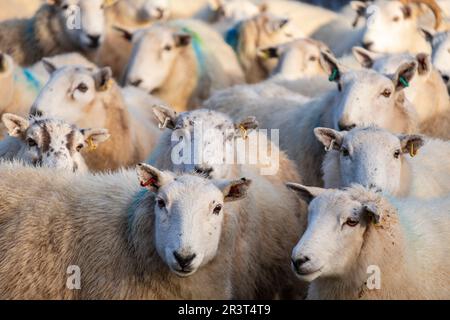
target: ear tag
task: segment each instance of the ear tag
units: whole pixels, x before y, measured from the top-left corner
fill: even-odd
[[[414,143],[412,142],[410,142],[410,149],[409,147],[410,155],[411,157],[415,157],[417,154],[418,150],[414,150]]]
[[[409,86],[409,82],[402,76],[399,77],[399,82],[401,83],[404,88],[410,87]]]
[[[243,138],[245,140],[247,140],[248,136],[248,133],[246,128],[241,124],[239,127],[240,130]]]
[[[334,68],[331,75],[330,74],[329,80],[330,82],[335,81],[338,75],[338,69],[336,68]]]
[[[161,124],[160,122],[158,125],[159,129],[163,130],[164,129],[166,128],[168,123],[169,123],[170,119],[170,118],[167,117],[163,120],[165,121]]]
[[[325,147],[325,151],[328,152],[334,148],[334,146],[335,140],[333,139],[330,144],[330,145]]]
[[[141,182],[141,187],[147,187],[151,185],[155,185],[156,181],[154,178],[151,178],[145,182]]]
[[[92,137],[89,137],[87,141],[88,144],[89,152],[95,151],[97,149],[97,145],[94,144]]]
[[[264,60],[268,60],[270,58],[268,53],[265,51],[261,51],[261,58]]]

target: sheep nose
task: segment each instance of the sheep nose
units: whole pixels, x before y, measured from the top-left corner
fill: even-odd
[[[30,115],[32,116],[39,117],[43,116],[43,112],[38,109],[32,108],[31,107]]]
[[[100,44],[100,40],[101,36],[99,35],[88,35],[88,37],[90,41],[90,47],[94,48],[98,48]]]
[[[178,252],[174,251],[173,254],[177,262],[182,269],[184,269],[190,266],[190,265],[196,256],[196,254],[186,255],[179,254]]]
[[[450,79],[450,77],[447,75],[442,75],[442,78],[445,83],[448,83]]]
[[[354,124],[345,124],[341,122],[340,123],[339,121],[338,126],[341,131],[349,131],[356,127],[356,125]]]
[[[362,47],[368,50],[370,50],[373,45],[373,42],[371,41],[366,41],[368,42],[363,42],[362,45]]]
[[[305,256],[301,255],[300,257],[296,259],[292,259],[292,263],[295,270],[298,271],[306,262],[310,261],[310,258],[307,256]]]
[[[137,79],[135,80],[131,80],[130,79],[129,84],[135,87],[138,87],[142,84],[143,80],[141,79]]]

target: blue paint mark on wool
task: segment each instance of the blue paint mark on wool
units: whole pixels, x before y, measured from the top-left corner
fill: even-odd
[[[148,191],[148,189],[143,189],[136,193],[136,194],[134,197],[132,202],[128,208],[127,212],[128,220],[128,224],[130,227],[133,221],[134,215],[141,202],[146,195]]]
[[[239,23],[237,24],[226,32],[225,36],[225,40],[228,45],[231,46],[234,51],[237,52],[238,48],[240,32],[241,23]]]
[[[16,82],[21,81],[23,78],[25,81],[31,89],[37,92],[39,92],[42,88],[42,86],[40,82],[33,73],[33,72],[26,68],[18,68],[15,73],[14,78]]]
[[[194,31],[186,27],[182,27],[182,31],[188,34],[192,37],[192,45],[198,64],[200,76],[201,75],[205,72],[205,57],[203,51],[203,42],[200,36]]]

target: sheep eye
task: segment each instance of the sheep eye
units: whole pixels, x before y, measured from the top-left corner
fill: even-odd
[[[79,144],[76,148],[77,152],[80,152],[81,150],[84,146],[83,144]]]
[[[385,89],[382,93],[383,96],[387,98],[389,98],[391,95],[391,90],[389,89]]]
[[[80,92],[84,93],[88,91],[88,88],[86,84],[82,83],[81,82],[77,88]]]
[[[317,61],[317,58],[313,56],[311,56],[310,58],[309,56],[309,61],[313,62]]]
[[[349,152],[348,149],[344,148],[342,148],[342,154],[344,157],[348,157],[349,156]]]
[[[29,147],[33,147],[37,146],[37,145],[36,141],[30,138],[27,140],[27,142],[29,146]]]
[[[165,208],[166,206],[166,204],[164,200],[160,199],[158,199],[157,202],[158,207],[161,209]]]
[[[219,213],[220,213],[222,209],[222,205],[220,204],[219,204],[214,208],[213,212],[215,215],[219,215]]]
[[[401,19],[397,16],[393,18],[392,20],[393,22],[397,22]]]
[[[69,5],[68,4],[64,4],[61,8],[63,9],[61,10],[65,10],[69,9]]]
[[[394,154],[394,158],[399,159],[401,153],[400,150],[396,150]]]
[[[351,227],[356,227],[354,226],[358,225],[359,221],[355,220],[351,219],[353,218],[348,218],[345,224]]]
[[[168,45],[167,44],[164,48],[165,51],[171,51],[172,50],[172,46]]]

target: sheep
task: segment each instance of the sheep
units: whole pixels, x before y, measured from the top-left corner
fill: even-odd
[[[367,21],[362,38],[363,47],[369,50],[381,53],[400,53],[409,52],[414,54],[423,53],[431,54],[431,47],[422,29],[423,25],[420,20],[423,15],[423,13],[418,5],[422,4],[428,7],[432,12],[435,17],[434,29],[438,30],[442,22],[442,12],[438,4],[433,0],[405,0],[395,1],[377,0],[371,4],[371,2],[353,1],[352,4],[358,15],[366,17]]]
[[[43,86],[48,81],[49,76],[45,69],[43,62],[39,62],[28,68],[22,68],[14,63],[13,59],[7,54],[0,53],[0,116],[5,113],[13,113],[22,116],[28,116],[30,108]],[[76,53],[69,53],[46,58],[49,61],[55,66],[74,65],[82,65],[95,69],[95,65],[91,63],[81,55]]]
[[[430,42],[432,43],[432,62],[434,66],[440,73],[448,89],[447,89],[450,93],[450,70],[449,66],[450,56],[450,41],[448,36],[450,32],[443,32],[439,33],[429,33]]]
[[[372,68],[377,71],[387,74],[393,73],[400,64],[407,62],[416,61],[418,66],[416,74],[409,84],[409,87],[405,88],[405,97],[415,106],[418,116],[418,121],[422,122],[437,115],[450,111],[450,98],[445,84],[440,74],[433,66],[431,62],[431,58],[428,54],[420,53],[416,55],[404,54],[385,55],[381,54],[373,53],[362,48],[354,47],[353,51],[358,61],[366,68]]]
[[[67,121],[80,127],[102,127],[107,129],[111,135],[111,139],[100,146],[95,153],[84,154],[88,166],[92,171],[113,170],[126,166],[134,165],[140,161],[145,160],[153,148],[160,133],[155,123],[148,118],[146,111],[125,104],[124,97],[119,87],[113,79],[110,68],[102,68],[94,71],[81,66],[66,66],[58,69],[48,61],[45,65],[51,75],[50,79],[41,91],[31,108],[30,114],[50,116]]]
[[[43,4],[32,18],[19,20],[8,20],[0,23],[0,51],[10,54],[17,63],[22,66],[28,66],[37,62],[44,57],[74,51],[80,51],[88,55],[92,55],[102,42],[104,35],[104,14],[103,9],[115,0],[53,0],[47,4]],[[81,27],[77,27],[76,23],[81,23]]]
[[[125,31],[124,35],[133,42],[133,52],[129,63],[125,70],[122,84],[136,86],[154,95],[173,107],[177,110],[185,110],[197,107],[204,99],[208,98],[211,91],[217,89],[244,82],[243,75],[235,56],[231,49],[226,45],[221,36],[204,23],[192,20],[178,20],[170,22],[155,24],[148,28],[137,31],[131,35]]]
[[[0,21],[8,20],[11,19],[28,18],[33,15],[43,2],[43,0],[17,0],[13,1],[9,0],[0,0],[0,9],[1,7],[0,16]]]
[[[9,132],[10,136],[4,140],[0,141],[0,159],[5,160],[19,160],[27,164],[37,166],[37,165],[76,172],[87,172],[88,169],[80,152],[83,149],[90,148],[103,142],[109,138],[108,130],[104,129],[79,129],[72,125],[56,119],[39,117],[34,117],[29,120],[13,114],[6,113],[2,116],[2,120]]]
[[[427,138],[419,135],[395,135],[386,130],[374,127],[356,128],[348,132],[344,131],[340,132],[327,128],[316,128],[314,132],[318,140],[329,150],[325,156],[322,166],[324,184],[324,188],[336,188],[349,187],[354,183],[375,188],[397,197],[411,197],[427,199],[446,195],[450,193],[450,142]]]
[[[353,71],[347,71],[339,65],[336,59],[327,53],[322,53],[321,58],[332,76],[332,80],[338,83],[338,88],[327,93],[303,105],[287,99],[257,99],[234,102],[232,106],[225,100],[214,101],[214,97],[204,103],[204,107],[229,114],[234,119],[240,119],[253,114],[263,129],[280,129],[280,146],[297,165],[304,182],[309,185],[322,185],[320,166],[325,153],[320,143],[314,137],[313,129],[318,126],[344,130],[348,130],[356,126],[377,125],[397,133],[411,133],[417,131],[417,114],[413,107],[405,98],[403,80],[410,81],[414,75],[417,67],[416,63],[405,63],[399,67],[394,75],[384,75],[371,70],[364,69]]]
[[[251,180],[209,180],[193,175],[177,175],[145,165],[138,166],[138,180],[135,172],[130,170],[98,175],[78,175],[68,172],[56,172],[52,169],[23,167],[17,164],[1,163],[0,199],[0,256],[2,275],[0,279],[0,296],[4,299],[180,299],[230,299],[232,295],[232,270],[239,262],[245,263],[249,255],[258,253],[245,250],[245,241],[258,235],[259,226],[251,223],[264,225],[262,219],[247,220],[248,213],[240,203],[246,197]],[[77,284],[69,283],[67,271],[77,269],[81,272],[79,290],[75,290]],[[263,268],[254,272],[263,273],[271,271]],[[277,253],[288,259],[289,254]],[[20,184],[21,192],[16,191]]]
[[[448,275],[450,271],[450,251],[448,245],[450,238],[450,197],[428,200],[419,200],[414,198],[398,199],[368,190],[358,185],[342,190],[314,188],[295,184],[288,184],[301,198],[309,201],[308,228],[292,252],[293,268],[300,279],[310,282],[307,299],[450,299],[450,281]]]
[[[252,117],[235,124],[229,117],[221,113],[200,109],[179,114],[163,106],[155,106],[154,111],[162,126],[167,128],[148,162],[153,166],[172,171],[189,173],[194,172],[210,179],[225,179],[232,180],[244,176],[251,179],[253,183],[249,191],[248,199],[243,201],[245,207],[255,208],[254,212],[248,212],[248,219],[260,219],[267,222],[255,229],[265,237],[267,246],[262,246],[259,239],[246,240],[248,249],[253,252],[258,252],[258,256],[251,256],[244,265],[237,262],[233,298],[244,299],[273,298],[276,292],[285,297],[303,296],[305,287],[300,283],[292,282],[288,269],[289,265],[283,257],[284,252],[288,251],[293,247],[304,224],[304,215],[295,216],[291,214],[292,207],[297,203],[297,199],[289,197],[289,191],[284,187],[284,182],[295,177],[299,179],[295,166],[277,147],[275,143],[270,143],[263,132],[249,132],[258,126]],[[254,272],[252,268],[265,265],[270,266],[271,272]]]

